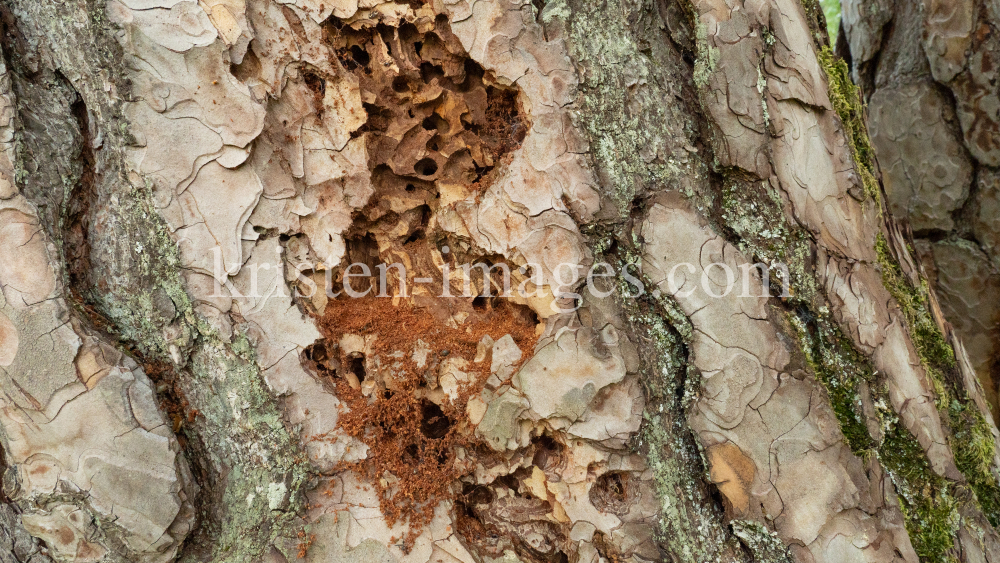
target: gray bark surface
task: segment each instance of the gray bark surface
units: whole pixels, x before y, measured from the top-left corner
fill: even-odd
[[[989,96],[978,94],[984,75],[968,61],[991,54],[989,34],[963,36],[933,17],[920,34],[902,23],[948,10],[879,4],[869,13],[847,2],[843,26],[854,73],[833,55],[819,3],[793,0],[497,0],[380,1],[376,0],[4,0],[0,123],[0,445],[3,451],[0,561],[523,563],[1000,561],[1000,468],[989,375],[989,294],[974,291],[995,278],[987,241],[992,153]],[[348,278],[348,263],[406,265],[382,296],[356,299],[306,290]],[[445,278],[471,261],[504,266],[532,293],[496,297],[496,277]],[[562,282],[560,264],[586,271],[600,262],[614,270],[589,293],[584,279]],[[972,20],[995,23],[985,2]]]
[[[887,0],[874,3],[844,2],[843,51],[852,61],[852,76],[862,86],[868,105],[871,134],[883,173],[883,179],[894,216],[913,230],[916,252],[941,301],[944,315],[960,334],[996,417],[998,412],[997,387],[1000,376],[1000,234],[1000,186],[997,169],[1000,164],[1000,97],[996,85],[1000,30],[996,6],[989,2],[895,2]]]

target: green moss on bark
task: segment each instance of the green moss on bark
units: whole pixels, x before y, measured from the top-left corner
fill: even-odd
[[[823,46],[818,55],[818,59],[827,74],[829,86],[829,98],[842,123],[849,142],[850,150],[860,176],[865,194],[881,208],[880,188],[875,175],[875,153],[867,131],[864,108],[861,100],[859,88],[851,81],[847,62],[836,58],[829,46]]]
[[[878,233],[875,247],[882,275],[883,284],[898,303],[906,319],[915,346],[922,363],[935,380],[935,386],[944,389],[938,399],[945,405],[949,402],[948,392],[945,388],[944,373],[952,370],[957,366],[953,349],[938,326],[930,311],[929,298],[929,290],[925,281],[918,287],[914,286],[903,272],[900,265],[893,255],[888,243],[883,234]]]
[[[809,312],[801,315],[789,315],[789,321],[799,338],[800,345],[816,378],[827,390],[831,406],[838,419],[847,444],[855,455],[864,456],[876,449],[877,445],[870,433],[866,423],[860,388],[863,383],[874,386],[876,382],[875,372],[868,360],[857,351],[836,326],[824,317],[813,317]]]
[[[920,445],[912,435],[897,421],[889,425],[884,441],[878,451],[879,459],[894,483],[910,539],[917,554],[923,562],[950,562],[954,557],[948,552],[953,548],[960,521],[958,499],[960,487],[943,479],[933,471]]]
[[[970,486],[975,493],[984,514],[994,527],[1000,526],[1000,489],[994,467],[995,451],[995,441],[989,424],[980,410],[971,401],[964,403],[953,401],[949,407],[949,417],[953,430],[953,448],[957,467],[967,478]]]
[[[962,488],[957,484],[947,481],[934,472],[925,453],[917,440],[901,423],[890,405],[887,389],[866,357],[859,353],[825,312],[815,317],[809,314],[789,315],[789,321],[798,337],[806,358],[817,378],[826,388],[846,441],[854,453],[860,457],[876,456],[895,486],[905,525],[915,550],[923,562],[948,562],[959,522],[959,505],[956,499],[962,497]],[[875,416],[870,421],[864,413],[863,399],[868,399]]]
[[[930,312],[930,297],[926,281],[915,287],[904,274],[885,237],[880,233],[877,238],[875,247],[882,272],[883,283],[898,303],[907,321],[908,329],[921,362],[933,384],[940,413],[952,431],[951,444],[957,467],[967,479],[978,500],[984,514],[993,526],[1000,526],[1000,484],[994,471],[993,462],[996,445],[989,426],[982,413],[971,399],[957,374],[957,365],[954,351]]]

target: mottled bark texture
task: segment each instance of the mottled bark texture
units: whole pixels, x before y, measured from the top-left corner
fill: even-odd
[[[830,47],[819,3],[794,0],[414,0],[4,0],[0,110],[0,440],[3,452],[0,561],[521,563],[1000,561],[997,433],[977,375],[982,344],[943,320],[967,279],[941,263],[951,246],[985,254],[989,247],[933,238],[936,279],[948,299],[940,306],[911,243],[882,198],[893,174],[923,178],[906,193],[932,194],[912,207],[929,232],[964,232],[966,201],[983,195],[992,138],[977,89],[983,76],[956,57],[967,49],[952,29],[928,32],[934,80],[874,91],[886,98],[870,138],[860,94]],[[347,265],[403,264],[384,286]],[[896,13],[845,16],[844,25],[884,29]],[[567,273],[602,263],[592,291]],[[362,299],[342,293],[344,280],[374,290]],[[865,61],[887,61],[876,38]],[[503,269],[522,292],[503,294]],[[460,267],[475,261],[493,268],[480,274]],[[855,54],[856,79],[872,80]],[[916,148],[893,148],[909,134]]]
[[[845,1],[840,51],[851,61],[853,78],[862,86],[869,109],[870,129],[893,215],[913,230],[916,252],[932,286],[936,289],[945,316],[960,334],[996,418],[1000,413],[997,391],[1000,380],[1000,154],[1000,88],[997,81],[1000,64],[1000,10],[995,2],[967,0],[955,2],[900,2],[892,0],[865,2]]]

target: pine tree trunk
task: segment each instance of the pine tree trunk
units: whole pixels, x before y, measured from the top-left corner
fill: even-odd
[[[432,0],[391,3],[366,0],[4,0],[0,209],[0,437],[3,453],[0,561],[505,563],[956,561],[1000,561],[997,431],[981,384],[984,345],[962,324],[956,333],[942,312],[961,315],[944,280],[956,270],[938,258],[938,225],[918,230],[917,248],[899,223],[896,190],[886,199],[876,155],[885,164],[881,114],[872,113],[874,148],[848,65],[832,53],[817,1]],[[888,90],[862,65],[845,15],[856,80]],[[962,223],[946,197],[929,203],[933,214]],[[934,264],[945,307],[927,284],[921,261]],[[973,152],[977,179],[996,164]],[[938,148],[921,146],[920,162],[934,162]]]
[[[913,230],[916,252],[941,300],[942,310],[962,339],[996,417],[1000,410],[997,393],[1000,376],[1000,132],[1000,94],[996,85],[1000,58],[1000,11],[994,2],[894,2],[886,0],[875,3],[845,2],[843,54],[852,61],[853,78],[862,86],[869,109],[872,141],[878,154],[890,206],[896,218]]]

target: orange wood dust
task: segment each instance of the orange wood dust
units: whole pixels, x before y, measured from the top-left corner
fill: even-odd
[[[342,464],[337,470],[353,470],[364,476],[376,487],[383,515],[390,526],[402,521],[409,522],[409,531],[403,539],[404,548],[408,551],[416,538],[433,517],[434,508],[442,501],[455,499],[452,483],[475,470],[476,459],[491,456],[489,448],[476,437],[465,413],[468,399],[481,391],[490,373],[491,356],[479,363],[473,363],[478,343],[486,334],[497,340],[509,333],[523,352],[523,360],[530,356],[537,341],[534,324],[511,304],[498,298],[483,311],[474,311],[458,329],[449,328],[436,319],[427,308],[404,302],[395,308],[390,298],[332,299],[317,322],[326,341],[327,354],[340,360],[339,373],[328,373],[336,387],[336,394],[348,407],[339,413],[338,428],[368,446],[367,458],[360,462]],[[350,385],[342,375],[351,365],[350,359],[335,346],[343,334],[377,335],[373,354],[380,358],[382,366],[393,365],[393,390],[379,388],[372,400]],[[438,406],[425,398],[428,390],[424,372],[438,369],[440,362],[456,355],[467,360],[471,382],[460,389],[458,400]],[[419,369],[411,358],[418,338],[431,348],[425,368]],[[332,436],[313,436],[312,439],[336,439]],[[388,357],[395,352],[402,352],[403,358]]]

